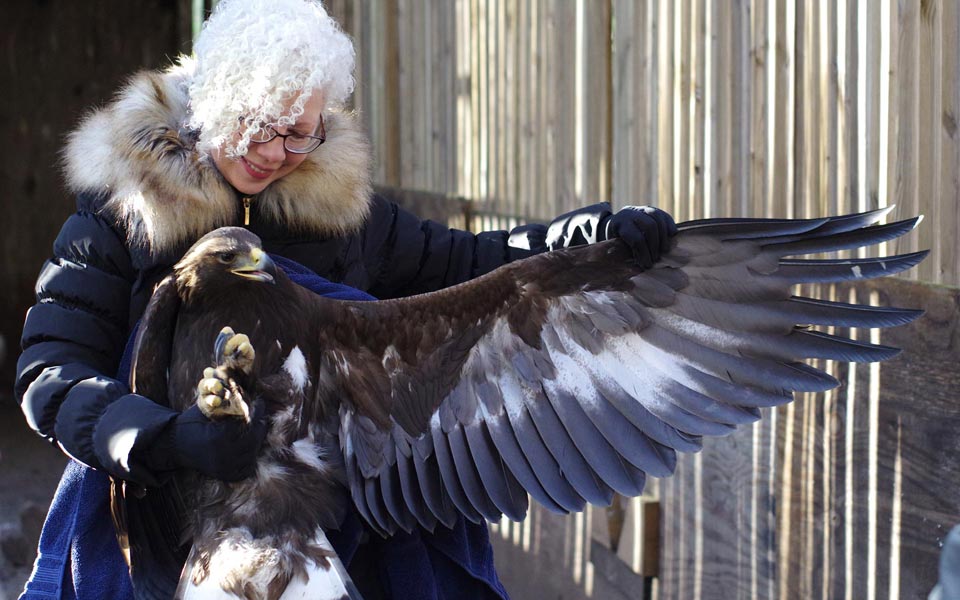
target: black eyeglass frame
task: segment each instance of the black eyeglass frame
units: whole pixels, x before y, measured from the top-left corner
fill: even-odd
[[[267,139],[261,140],[250,139],[250,142],[259,144],[268,143],[277,137],[283,138],[283,146],[285,151],[296,154],[307,154],[314,151],[326,141],[325,122],[321,113],[317,130],[321,135],[312,135],[297,133],[292,133],[282,134],[276,131],[273,126],[266,124],[261,127],[261,131],[266,130],[271,134]],[[287,138],[292,136],[310,138],[315,141],[313,145],[307,149],[293,149],[287,146]]]

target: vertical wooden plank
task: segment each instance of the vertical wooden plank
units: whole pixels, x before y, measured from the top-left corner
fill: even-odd
[[[795,16],[795,0],[775,0],[776,18],[776,33],[775,104],[774,149],[774,175],[771,189],[774,199],[772,206],[773,212],[768,216],[779,217],[792,217],[794,178],[794,125],[795,103],[794,50],[796,31],[794,26]]]
[[[768,32],[768,11],[770,3],[764,0],[754,0],[749,3],[750,18],[749,71],[751,79],[749,113],[751,118],[749,137],[750,144],[748,206],[746,214],[759,216],[763,215],[767,204],[769,169],[767,140],[769,135],[768,126],[768,78],[769,72],[767,63],[770,40]]]
[[[718,84],[722,62],[719,52],[720,46],[718,28],[722,28],[720,17],[721,3],[707,2],[705,6],[704,40],[703,44],[705,69],[704,74],[704,94],[702,118],[704,122],[703,147],[704,182],[703,193],[703,218],[710,218],[717,215],[718,206],[717,183],[719,168],[717,161],[717,146],[722,127],[722,122],[717,112],[721,88]]]
[[[611,201],[615,208],[633,203],[632,195],[643,191],[637,175],[650,168],[639,161],[641,154],[635,144],[636,132],[648,109],[643,103],[642,96],[636,93],[638,87],[634,78],[640,78],[644,68],[642,48],[644,42],[642,24],[645,11],[644,3],[636,3],[629,0],[613,0],[613,22],[612,33],[613,59],[611,124],[612,148],[611,166],[612,186]]]
[[[613,178],[612,201],[615,207],[631,204],[657,204],[656,186],[657,124],[657,86],[649,83],[656,80],[656,62],[654,56],[657,36],[653,18],[656,0],[615,0],[613,12],[614,44],[612,129],[613,143]]]
[[[731,26],[730,57],[731,81],[735,82],[730,91],[730,130],[731,214],[736,215],[749,214],[750,152],[751,129],[752,123],[750,116],[752,93],[751,63],[749,59],[750,45],[750,27],[749,0],[735,0],[731,5]]]
[[[674,145],[677,141],[672,134],[673,130],[673,113],[676,108],[676,102],[673,94],[674,60],[673,30],[675,3],[668,0],[660,0],[658,7],[657,50],[655,54],[658,72],[657,82],[658,142],[657,195],[660,203],[666,206],[672,206],[675,201],[675,194],[673,188],[673,169]]]
[[[771,197],[768,186],[772,178],[772,149],[768,143],[772,128],[774,112],[772,93],[773,77],[772,44],[775,39],[775,7],[767,0],[754,0],[750,5],[750,74],[751,78],[750,101],[750,140],[749,215],[764,215]],[[741,570],[744,586],[743,598],[768,598],[776,562],[772,557],[772,548],[768,545],[773,530],[769,527],[770,509],[770,483],[772,473],[768,470],[771,426],[768,413],[763,420],[753,426],[752,441],[749,452],[753,477],[745,484],[747,497],[743,505],[745,513],[741,519],[747,532],[746,541],[748,545],[743,562],[746,568]]]
[[[517,88],[516,92],[517,102],[518,128],[516,140],[517,149],[519,202],[518,214],[529,217],[529,207],[533,200],[532,174],[534,167],[531,155],[533,128],[531,116],[533,111],[530,81],[533,77],[533,55],[531,51],[531,34],[533,27],[531,20],[531,0],[518,0],[517,40]]]
[[[941,122],[937,126],[940,132],[942,157],[941,168],[941,201],[942,205],[940,233],[941,258],[939,267],[943,282],[950,285],[960,285],[960,138],[957,124],[960,117],[960,11],[956,2],[948,2],[941,4],[942,48],[941,76],[942,80],[942,109]]]
[[[413,95],[411,71],[417,61],[412,61],[411,38],[411,0],[399,0],[396,4],[397,27],[398,83],[400,120],[398,126],[400,145],[399,164],[400,186],[416,189],[413,175],[418,160],[413,135],[417,128],[415,121],[416,117],[415,108],[416,102]]]
[[[548,63],[550,67],[553,95],[550,114],[551,147],[553,154],[550,177],[554,184],[555,201],[560,211],[572,210],[578,206],[575,191],[575,181],[579,167],[575,160],[578,129],[583,127],[582,118],[578,118],[575,99],[576,79],[583,72],[582,51],[578,54],[576,39],[583,43],[582,28],[578,37],[578,26],[583,24],[578,18],[578,2],[556,1],[551,7],[553,17],[551,21]]]
[[[942,137],[940,132],[943,116],[942,65],[943,61],[942,42],[942,2],[938,0],[928,0],[922,3],[918,27],[919,46],[918,67],[918,154],[916,164],[917,170],[917,211],[926,214],[932,224],[921,228],[914,237],[918,242],[918,248],[929,248],[932,254],[914,272],[921,281],[942,282],[940,267],[942,260],[941,240],[944,234],[940,179],[942,171]]]
[[[691,147],[689,180],[689,197],[675,208],[689,219],[703,218],[707,214],[706,201],[706,161],[705,142],[709,125],[706,111],[708,95],[711,89],[709,80],[708,29],[710,4],[709,0],[695,0],[691,5],[691,22],[692,26],[690,43],[691,61],[690,71],[691,105],[689,109],[689,143]]]
[[[844,0],[837,5],[838,61],[838,114],[837,118],[838,138],[838,199],[846,212],[860,211],[860,185],[858,163],[860,143],[858,122],[864,117],[858,112],[860,90],[858,84],[860,71],[857,12],[857,0]],[[832,490],[830,519],[831,531],[828,553],[832,560],[825,598],[845,598],[847,583],[852,574],[847,567],[847,547],[854,547],[851,532],[852,522],[847,519],[853,508],[852,490],[847,489],[848,478],[852,482],[851,471],[853,467],[848,458],[847,447],[853,441],[848,438],[848,405],[846,398],[850,386],[844,385],[844,391],[835,401],[830,432],[832,461],[830,486]],[[850,375],[850,369],[844,369],[840,380],[846,382]]]
[[[818,15],[818,33],[819,63],[817,69],[819,75],[820,137],[819,159],[821,176],[819,190],[821,214],[841,214],[837,196],[838,100],[838,84],[837,21],[837,2],[820,4]]]
[[[490,78],[491,89],[489,96],[491,119],[490,126],[492,158],[491,157],[493,180],[492,192],[498,212],[508,214],[504,198],[507,191],[505,185],[505,169],[506,163],[504,151],[505,128],[504,115],[505,104],[503,97],[506,82],[505,69],[502,61],[504,50],[504,34],[503,11],[506,0],[499,0],[491,3],[489,16],[491,44],[488,51],[488,62],[491,69]]]
[[[489,2],[479,2],[476,7],[474,27],[476,37],[475,46],[475,67],[477,91],[475,102],[477,112],[476,127],[478,162],[478,187],[476,199],[485,211],[489,209],[491,175],[490,177],[490,116],[489,112],[490,72],[488,56],[489,46]]]
[[[674,3],[673,20],[669,27],[673,30],[673,64],[669,67],[672,73],[673,121],[670,125],[670,135],[673,139],[673,171],[670,175],[674,194],[663,207],[672,211],[676,214],[676,209],[686,204],[689,193],[690,137],[687,130],[690,125],[688,114],[690,107],[690,54],[689,50],[691,5],[691,0],[682,0]]]
[[[919,57],[920,20],[919,3],[898,3],[891,6],[890,23],[891,35],[890,102],[889,128],[890,132],[888,184],[892,201],[898,205],[898,212],[902,215],[919,213],[919,125],[920,70]],[[906,236],[893,244],[898,253],[919,250],[919,236]],[[913,279],[917,277],[917,270],[913,269],[904,276]]]
[[[837,187],[838,203],[844,212],[860,212],[857,160],[859,152],[858,122],[861,117],[858,113],[859,97],[858,81],[859,73],[859,47],[857,41],[859,25],[857,21],[857,3],[853,0],[843,0],[837,3],[837,65],[838,69],[837,128],[838,135],[837,166]]]
[[[504,186],[506,195],[504,202],[509,214],[520,215],[517,170],[518,165],[516,141],[519,127],[517,116],[517,89],[516,70],[518,43],[517,15],[518,0],[508,0],[501,9],[501,28],[504,47],[502,57],[504,88],[501,98],[503,105],[503,121],[505,130],[501,134],[503,138]]]
[[[859,138],[862,143],[860,164],[861,200],[860,207],[863,211],[889,204],[889,198],[880,198],[880,170],[881,158],[880,151],[881,115],[880,106],[881,94],[880,87],[883,52],[881,45],[881,16],[882,2],[858,4],[858,20],[863,22],[859,30],[858,43],[861,50],[859,62],[861,89],[860,110],[862,117],[859,124],[860,130]]]
[[[538,0],[537,5],[536,38],[538,73],[536,93],[537,99],[537,163],[538,167],[537,178],[538,190],[536,207],[533,214],[535,218],[545,218],[546,206],[555,202],[555,190],[551,175],[554,164],[551,143],[551,133],[550,129],[552,108],[551,109],[552,96],[557,93],[553,88],[554,83],[550,76],[548,49],[548,42],[552,16],[552,3],[548,0]]]
[[[724,2],[709,4],[710,8],[708,27],[708,90],[706,97],[707,138],[705,142],[706,164],[705,174],[706,178],[705,217],[725,217],[731,214],[732,201],[731,186],[732,153],[731,140],[731,98],[733,86],[729,84],[733,79],[732,34],[731,30],[733,7],[731,3]]]
[[[812,36],[816,26],[810,15],[814,8],[811,3],[798,3],[796,16],[797,38],[796,64],[798,81],[796,90],[797,98],[796,129],[796,171],[794,205],[794,213],[799,216],[808,216],[811,211],[811,203],[817,190],[816,139],[818,122],[815,117],[815,106],[816,95],[812,92],[813,70],[816,64],[814,55],[815,49]]]
[[[673,72],[673,85],[672,94],[675,100],[672,128],[670,135],[676,140],[674,146],[672,184],[675,194],[668,206],[676,214],[676,208],[685,208],[689,201],[691,147],[688,143],[690,122],[692,67],[690,53],[693,0],[684,0],[676,3],[672,22],[674,55],[672,68]]]
[[[583,174],[583,184],[576,202],[582,204],[609,201],[610,161],[609,153],[610,141],[609,111],[611,105],[612,83],[610,79],[612,57],[611,28],[611,0],[599,0],[582,3],[582,12],[584,37],[583,52],[583,75],[578,78],[579,83],[576,92],[583,123],[582,138],[579,143],[581,170]]]

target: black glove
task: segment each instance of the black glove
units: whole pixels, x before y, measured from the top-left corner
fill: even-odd
[[[255,402],[252,409],[250,424],[238,418],[226,418],[214,421],[207,418],[195,404],[175,417],[162,432],[150,449],[148,462],[149,466],[157,470],[190,469],[212,478],[228,481],[238,481],[252,475],[255,471],[257,456],[267,432],[266,413],[263,402]]]
[[[677,227],[672,217],[666,212],[655,207],[643,206],[627,206],[601,221],[598,229],[599,239],[620,238],[629,245],[638,264],[645,268],[649,268],[659,259],[661,254],[668,251],[670,247],[670,238],[677,233]]]

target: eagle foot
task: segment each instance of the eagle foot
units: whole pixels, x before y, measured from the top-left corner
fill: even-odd
[[[240,333],[235,333],[231,327],[224,327],[219,333],[215,342],[214,357],[215,362],[218,366],[242,372],[248,375],[252,372],[255,356],[255,351],[247,335]]]
[[[230,374],[230,369],[222,365],[215,368],[204,368],[203,377],[197,385],[198,395],[197,403],[202,413],[209,419],[220,419],[228,417],[240,417],[249,423],[250,419],[249,406],[245,400],[242,388]]]

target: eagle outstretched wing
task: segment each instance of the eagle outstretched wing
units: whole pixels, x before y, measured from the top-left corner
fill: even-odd
[[[316,385],[320,396],[340,401],[340,434],[352,499],[368,521],[383,533],[452,523],[458,512],[473,520],[524,517],[528,494],[555,512],[580,511],[586,503],[609,504],[613,492],[638,495],[647,475],[666,476],[674,471],[677,451],[699,451],[703,435],[723,435],[760,417],[760,408],[788,403],[795,391],[824,391],[839,384],[832,376],[802,362],[809,357],[859,362],[885,360],[899,350],[828,334],[813,327],[889,327],[914,321],[923,311],[839,303],[790,295],[796,284],[838,282],[891,275],[917,265],[927,252],[880,258],[813,260],[786,257],[857,248],[891,240],[913,229],[920,218],[874,226],[890,209],[832,218],[803,220],[712,219],[681,224],[669,251],[646,272],[633,262],[630,250],[618,240],[546,253],[508,265],[478,279],[431,294],[384,302],[336,303],[326,300]]]

